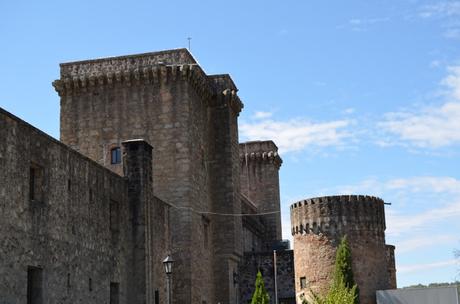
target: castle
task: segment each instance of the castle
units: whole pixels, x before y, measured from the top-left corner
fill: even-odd
[[[328,203],[316,210],[311,203],[295,203],[291,209],[295,251],[290,250],[281,239],[280,201],[278,172],[282,162],[275,144],[271,140],[239,143],[237,118],[243,106],[237,94],[238,89],[229,75],[207,75],[186,48],[158,52],[65,63],[60,65],[60,77],[53,84],[60,97],[60,142],[0,108],[0,166],[0,304],[80,303],[143,304],[167,303],[166,278],[161,261],[169,254],[174,258],[172,281],[173,303],[247,303],[251,296],[256,270],[262,269],[273,304],[275,293],[281,303],[293,303],[307,292],[307,286],[319,290],[325,286],[328,274],[316,278],[317,272],[308,267],[317,255],[316,249],[326,248],[328,257],[320,256],[318,262],[328,266],[339,232],[356,233],[358,250],[371,250],[373,254],[360,271],[379,276],[378,282],[369,283],[363,303],[372,303],[374,290],[392,287],[391,276],[394,272],[394,254],[384,243],[384,223],[383,202],[367,198],[351,199],[352,209],[342,204],[337,208]],[[274,292],[273,268],[277,268],[277,288]],[[358,283],[367,284],[365,277],[358,276]],[[369,259],[363,255],[358,261]],[[276,249],[276,265],[273,258]]]

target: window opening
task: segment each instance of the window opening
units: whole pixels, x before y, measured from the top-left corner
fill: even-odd
[[[41,268],[29,266],[27,272],[27,304],[43,304],[43,274]]]
[[[120,147],[116,147],[111,149],[111,164],[117,164],[121,163],[121,151]]]
[[[111,282],[110,285],[110,304],[119,304],[119,283],[113,282]]]

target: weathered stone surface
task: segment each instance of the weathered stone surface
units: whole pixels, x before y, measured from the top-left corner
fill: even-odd
[[[75,149],[122,175],[121,164],[111,164],[110,155],[111,149],[120,145],[122,141],[134,138],[143,138],[154,147],[153,160],[153,189],[155,195],[174,207],[170,210],[173,221],[169,228],[172,242],[170,250],[176,261],[173,274],[174,302],[179,303],[233,303],[235,294],[230,276],[237,267],[242,253],[241,244],[241,217],[206,215],[210,212],[239,215],[241,208],[239,192],[238,137],[237,117],[243,105],[236,94],[236,88],[228,75],[207,76],[193,59],[186,49],[169,51],[61,64],[61,78],[54,83],[61,97],[61,140]]]
[[[296,293],[298,298],[304,296],[309,298],[309,290],[325,294],[331,283],[335,260],[335,253],[341,237],[347,235],[352,254],[353,269],[355,280],[359,287],[361,304],[375,304],[375,291],[394,287],[390,283],[387,250],[385,243],[385,228],[384,201],[376,197],[351,195],[349,196],[335,196],[315,198],[297,202],[291,206],[291,220],[292,234],[294,239],[295,275]],[[300,282],[301,278],[305,278],[306,285],[302,287]]]
[[[132,232],[130,204],[129,181],[83,156],[5,111],[0,109],[0,137],[3,143],[0,147],[0,226],[0,286],[1,304],[25,303],[27,291],[27,268],[32,266],[41,268],[43,273],[43,303],[108,303],[110,283],[118,283],[120,287],[119,293],[120,303],[128,302],[128,273],[131,266]],[[156,228],[149,237],[157,241],[159,251],[166,246],[165,232],[166,218],[157,218],[166,207],[157,201],[155,214]],[[31,166],[39,171],[40,179],[35,181],[35,198],[31,200],[30,170]],[[163,277],[161,282],[151,283],[152,290],[159,290],[164,297]],[[135,274],[130,278],[138,281],[139,277]],[[127,170],[135,170],[139,168],[126,167]],[[152,182],[146,180],[149,190]],[[146,221],[143,216],[139,221]]]
[[[255,287],[255,280],[258,269],[262,273],[266,289],[270,296],[270,303],[275,303],[274,260],[274,252],[266,252],[250,253],[248,252],[244,254],[243,262],[241,263],[239,275],[240,301],[239,303],[250,303]],[[294,268],[294,258],[292,250],[283,250],[276,253],[278,299],[280,304],[295,304]]]
[[[269,250],[273,242],[281,239],[280,189],[279,188],[279,171],[282,161],[278,153],[278,149],[273,141],[253,141],[239,144],[240,167],[241,177],[241,193],[254,203],[259,213],[271,213],[261,216],[265,223],[265,228],[263,240],[264,250]]]

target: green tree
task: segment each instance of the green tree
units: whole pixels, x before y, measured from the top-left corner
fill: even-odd
[[[264,281],[261,273],[259,269],[256,279],[255,284],[255,290],[253,294],[251,304],[269,304],[269,296],[266,290],[264,285]]]
[[[339,286],[342,282],[345,287],[351,289],[355,285],[352,268],[352,263],[351,254],[346,235],[341,240],[340,244],[337,249],[336,253],[336,257],[334,273],[333,280],[333,285]]]
[[[336,252],[336,258],[332,284],[326,296],[322,297],[312,292],[313,298],[313,303],[318,304],[359,304],[359,291],[357,286],[354,281],[352,267],[351,253],[346,236],[344,236],[341,240]]]

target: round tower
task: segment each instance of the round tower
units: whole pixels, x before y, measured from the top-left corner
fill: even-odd
[[[294,242],[294,256],[296,295],[300,304],[302,297],[309,298],[310,290],[324,294],[329,289],[332,279],[335,261],[335,254],[341,238],[346,235],[351,249],[354,278],[359,287],[361,304],[375,304],[375,291],[390,288],[389,284],[387,260],[386,256],[387,250],[385,243],[385,226],[384,201],[377,197],[357,195],[349,195],[345,196],[333,196],[313,198],[297,202],[291,205],[291,225]]]

